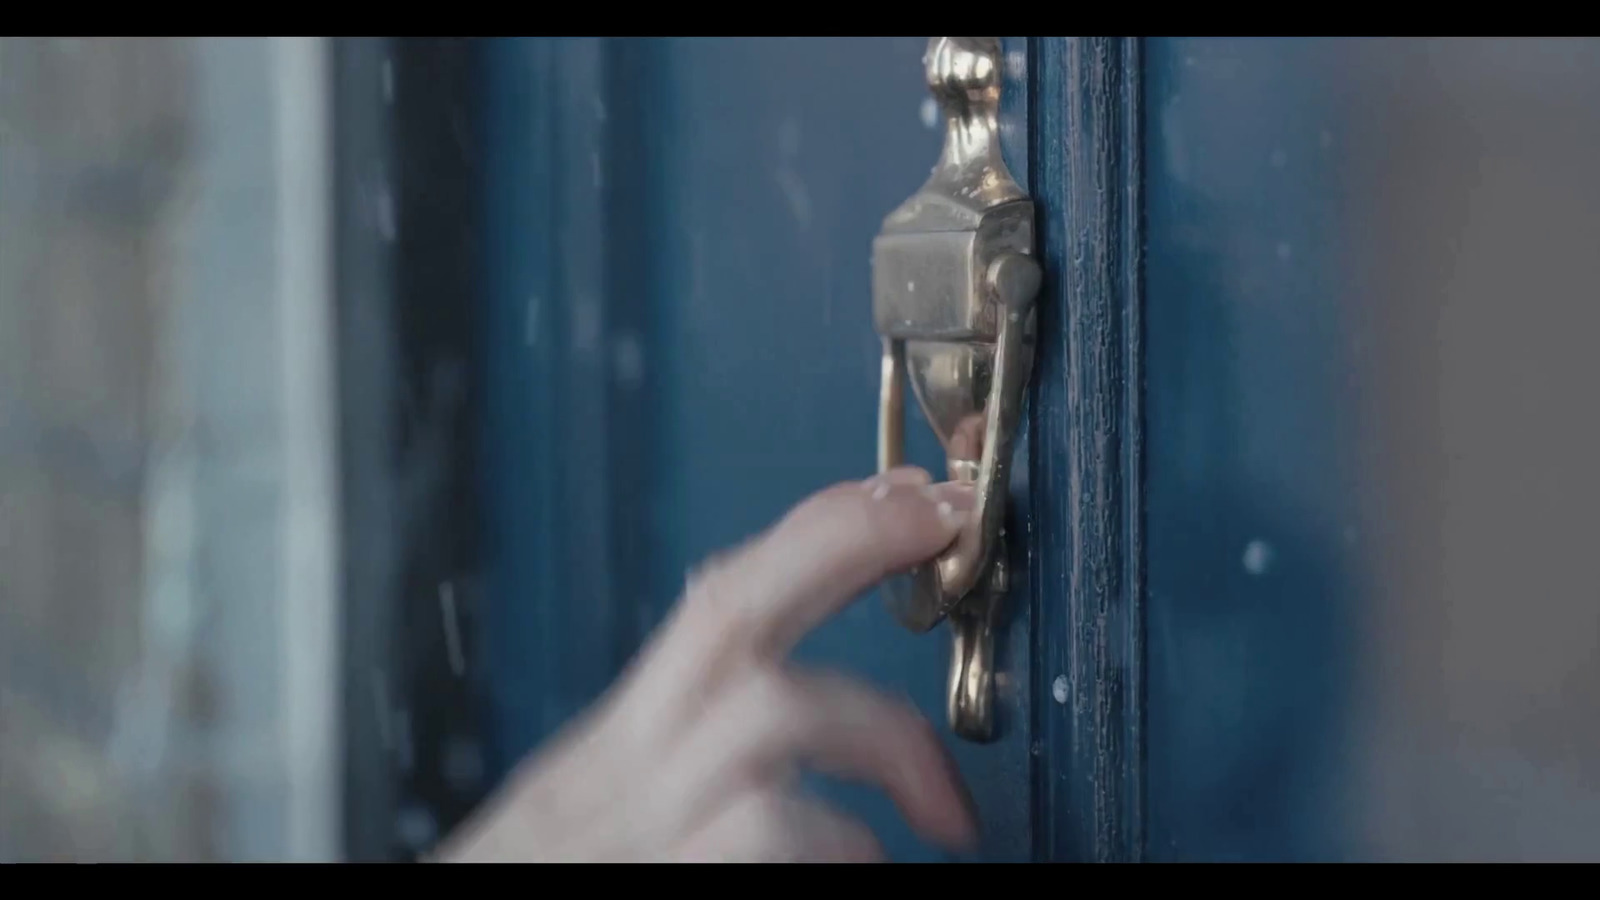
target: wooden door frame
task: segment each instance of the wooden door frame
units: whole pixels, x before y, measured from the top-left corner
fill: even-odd
[[[482,321],[480,290],[482,228],[478,41],[454,38],[362,38],[332,40],[333,232],[343,573],[341,630],[344,857],[352,862],[409,860],[461,820],[489,788],[484,765],[480,632],[483,490],[476,477],[480,453]]]
[[[1028,39],[1030,110],[1029,181],[1036,202],[1047,281],[1040,301],[1039,346],[1029,418],[1028,556],[1033,623],[1034,730],[1040,749],[1034,775],[1036,861],[1140,861],[1144,855],[1144,621],[1142,100],[1140,38],[1036,37]]]

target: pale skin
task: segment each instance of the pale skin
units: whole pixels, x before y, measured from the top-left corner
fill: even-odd
[[[509,777],[497,796],[440,848],[440,862],[866,862],[884,859],[879,841],[866,826],[802,793],[794,776],[801,767],[876,784],[888,793],[912,828],[929,841],[954,849],[972,847],[977,831],[971,800],[932,726],[911,706],[834,673],[800,669],[787,656],[799,639],[885,577],[929,560],[953,542],[973,506],[970,488],[953,483],[933,484],[927,472],[907,466],[863,481],[838,484],[809,497],[764,533],[695,572],[668,620],[605,697]]]

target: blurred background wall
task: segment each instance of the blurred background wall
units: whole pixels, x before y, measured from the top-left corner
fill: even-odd
[[[326,48],[321,39],[11,39],[0,40],[0,858],[125,860],[328,859],[339,855],[336,496],[330,342]]]

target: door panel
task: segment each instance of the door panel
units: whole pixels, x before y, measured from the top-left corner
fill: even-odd
[[[659,194],[647,249],[657,281],[648,295],[653,319],[644,375],[658,391],[661,427],[653,438],[650,545],[659,556],[651,595],[658,604],[671,600],[687,567],[765,527],[805,493],[837,480],[864,477],[874,465],[876,407],[881,348],[871,323],[869,250],[882,217],[918,188],[939,151],[941,131],[928,126],[921,61],[926,38],[846,39],[672,40],[624,48],[651,57],[640,73],[660,97],[655,119],[640,145],[658,167],[649,182]],[[946,629],[918,637],[898,627],[874,593],[819,631],[799,650],[799,660],[845,668],[909,697],[941,726],[949,651]],[[1000,848],[1025,846],[1026,806],[1009,802],[1003,781],[1026,781],[1026,750],[1014,731],[1010,745],[962,754]],[[867,817],[899,859],[925,858],[881,796],[836,788],[829,791]],[[919,417],[910,424],[916,461],[939,473],[943,467],[930,431]]]
[[[492,166],[489,423],[492,530],[488,645],[502,766],[594,697],[677,596],[689,567],[767,526],[805,494],[838,480],[865,477],[874,467],[880,345],[871,325],[869,251],[882,217],[918,188],[938,155],[940,139],[921,69],[926,38],[505,40],[490,50]],[[1027,600],[1015,605],[1002,702],[1008,725],[999,744],[981,747],[949,740],[982,808],[989,859],[1028,859],[1031,849]],[[943,729],[948,632],[914,635],[895,625],[874,592],[819,631],[798,651],[801,661],[845,668],[913,701]],[[884,797],[855,787],[820,782],[818,788],[875,827],[896,860],[935,860],[941,855],[916,841]],[[1012,72],[1008,124],[1018,178],[1026,178],[1023,70]],[[907,429],[912,459],[938,473],[944,467],[926,423],[915,413]],[[556,147],[546,159],[526,148]]]
[[[1600,226],[1600,191],[1591,168],[1600,144],[1600,47],[1589,40],[1147,40],[1146,48],[1149,855],[1157,859],[1592,859],[1600,854],[1600,613],[1592,570],[1599,442],[1588,393],[1600,370],[1589,348],[1600,314],[1591,300],[1600,276],[1592,236]]]

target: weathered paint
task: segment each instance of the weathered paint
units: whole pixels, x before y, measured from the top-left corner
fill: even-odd
[[[1048,701],[1034,707],[1041,751],[1034,789],[1037,814],[1036,859],[1122,862],[1140,859],[1142,848],[1143,758],[1143,535],[1141,413],[1141,166],[1139,41],[1128,38],[1033,38],[1032,189],[1041,207],[1041,240],[1048,276],[1041,304],[1039,359],[1031,413],[1030,559],[1035,605],[1035,693]],[[1058,704],[1052,696],[1059,685],[1066,698]]]

